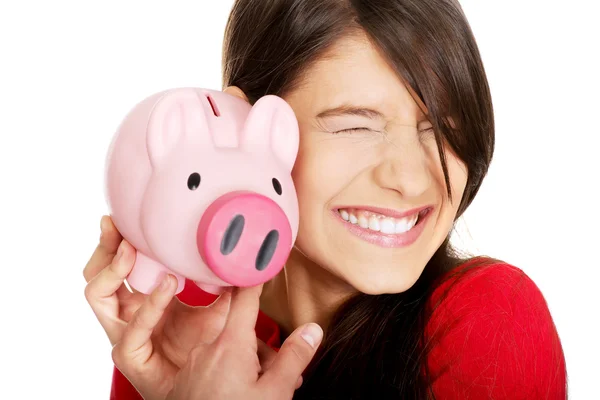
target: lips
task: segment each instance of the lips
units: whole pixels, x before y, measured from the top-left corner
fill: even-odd
[[[426,221],[430,215],[433,207],[429,206],[419,208],[404,212],[380,208],[353,206],[346,206],[332,210],[338,218],[346,227],[353,234],[368,242],[384,247],[400,247],[407,246],[413,243],[417,240],[424,228]]]

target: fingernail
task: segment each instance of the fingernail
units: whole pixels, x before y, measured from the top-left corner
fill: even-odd
[[[301,336],[311,347],[316,348],[320,342],[323,336],[323,332],[320,326],[314,323],[310,323],[302,330]]]

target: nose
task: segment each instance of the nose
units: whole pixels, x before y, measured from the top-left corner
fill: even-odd
[[[269,280],[281,271],[292,247],[292,230],[287,216],[278,204],[266,196],[251,192],[229,192],[216,200],[205,210],[197,229],[197,246],[200,254],[208,267],[220,278],[233,286],[243,287],[254,286]]]
[[[397,191],[403,195],[409,197],[417,197],[423,194],[429,187],[432,183],[432,178],[430,168],[434,160],[429,160],[427,155],[423,149],[419,146],[415,146],[393,145],[388,148],[381,162],[377,165],[373,171],[375,181],[379,186]]]

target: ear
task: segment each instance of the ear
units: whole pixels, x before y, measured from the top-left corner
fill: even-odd
[[[151,112],[148,123],[146,143],[151,163],[154,167],[161,165],[171,154],[179,142],[184,140],[196,143],[201,142],[208,145],[212,145],[212,137],[209,131],[203,105],[197,92],[193,89],[185,89],[170,90],[158,100]]]
[[[245,94],[239,87],[235,86],[229,86],[223,90],[223,92],[234,96],[238,97],[247,102],[250,102]]]
[[[256,102],[248,115],[241,138],[241,146],[248,151],[257,152],[265,152],[272,151],[279,160],[291,171],[297,157],[299,142],[299,129],[296,117],[291,106],[280,97],[272,95],[267,95],[262,97]]]

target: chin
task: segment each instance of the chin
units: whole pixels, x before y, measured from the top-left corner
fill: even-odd
[[[401,268],[399,263],[387,266],[383,263],[378,265],[376,260],[372,260],[371,263],[360,265],[346,265],[347,269],[341,273],[344,280],[357,290],[368,295],[391,294],[401,293],[406,291],[414,285],[420,276],[424,268],[414,269]],[[364,271],[364,265],[368,265],[371,267],[369,271]],[[356,271],[356,273],[351,272]]]

